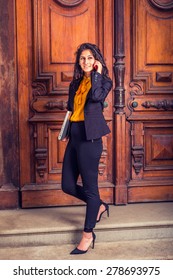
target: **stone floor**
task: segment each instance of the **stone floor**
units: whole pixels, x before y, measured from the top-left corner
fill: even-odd
[[[108,219],[105,214],[100,223],[96,225],[95,232],[97,236],[94,250],[90,248],[86,255],[72,256],[69,253],[77,244],[83,225],[85,210],[85,206],[31,209],[5,210],[0,211],[0,260],[70,260],[74,259],[89,260],[130,260],[139,259],[173,260],[173,202],[167,203],[160,203],[130,204],[126,206],[110,206],[110,216]],[[79,232],[75,239],[70,238],[75,232]]]
[[[69,255],[70,251],[74,249],[74,245],[70,244],[64,245],[35,246],[25,247],[0,248],[0,260],[173,260],[173,237],[172,239],[146,240],[142,240],[124,241],[96,243],[94,249],[90,248],[86,254],[78,256],[76,255]]]

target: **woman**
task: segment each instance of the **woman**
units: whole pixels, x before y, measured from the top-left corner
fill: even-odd
[[[85,202],[86,204],[86,214],[82,238],[79,244],[70,254],[83,254],[87,252],[90,245],[94,248],[94,244],[96,237],[93,231],[96,223],[100,221],[102,214],[106,211],[109,216],[109,208],[107,204],[100,200],[98,188],[98,166],[102,151],[102,136],[107,134],[110,132],[103,115],[104,101],[112,87],[112,82],[108,75],[108,71],[102,55],[96,45],[88,43],[80,45],[76,53],[76,60],[74,68],[74,76],[69,88],[68,110],[73,112],[70,119],[70,135],[64,157],[62,173],[62,190],[66,193],[71,195]],[[77,181],[80,174],[83,186],[78,186]]]

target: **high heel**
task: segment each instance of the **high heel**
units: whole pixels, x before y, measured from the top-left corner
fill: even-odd
[[[103,213],[107,212],[107,217],[109,217],[109,205],[107,203],[103,202],[100,202],[102,203],[100,204],[105,206],[105,210],[102,212],[101,213],[98,220],[96,221],[97,223],[100,222],[101,218],[103,214]]]
[[[87,252],[89,248],[86,250],[81,250],[76,247],[73,251],[72,250],[70,254],[72,255],[75,254],[83,254],[87,253]],[[93,239],[89,247],[92,245],[92,249],[94,249],[95,242],[96,238],[96,236],[94,232],[92,232],[92,237]]]
[[[96,236],[94,232],[92,232],[93,241],[92,242],[92,249],[94,249],[95,244]]]

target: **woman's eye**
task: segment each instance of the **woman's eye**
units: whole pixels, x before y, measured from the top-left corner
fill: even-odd
[[[83,58],[85,57],[80,57],[80,61],[91,60],[93,60],[95,58],[91,56],[92,57]]]

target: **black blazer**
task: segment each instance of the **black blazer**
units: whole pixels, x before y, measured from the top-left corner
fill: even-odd
[[[97,72],[93,71],[91,77],[91,88],[88,93],[84,108],[84,119],[86,135],[87,140],[91,140],[99,138],[111,132],[107,125],[103,115],[104,101],[112,87],[112,82],[110,78],[104,76]],[[81,77],[80,79],[74,80],[70,83],[69,92],[69,96],[67,108],[68,110],[73,112],[74,101],[74,97],[77,90],[82,79]]]

